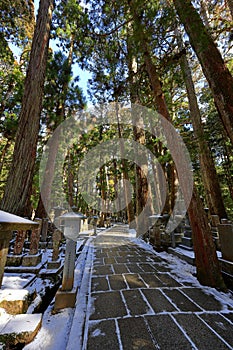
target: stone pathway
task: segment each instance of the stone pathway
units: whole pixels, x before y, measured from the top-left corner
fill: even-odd
[[[81,342],[82,350],[110,349],[138,350],[144,349],[187,350],[191,349],[208,350],[233,349],[233,301],[225,306],[213,296],[205,293],[205,288],[197,287],[187,282],[181,283],[177,277],[172,273],[168,262],[155,253],[149,251],[127,238],[128,226],[116,226],[96,237],[92,249],[92,263],[89,276],[89,290],[86,296],[86,319],[84,325],[84,332]],[[75,331],[75,319],[74,317],[71,333]],[[72,346],[68,346],[67,350],[73,350]]]

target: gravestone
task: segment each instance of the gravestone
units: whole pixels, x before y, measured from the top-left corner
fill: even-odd
[[[34,255],[38,253],[39,243],[40,239],[40,235],[42,224],[42,220],[40,219],[35,219],[36,223],[37,221],[39,225],[37,229],[32,230],[31,236],[30,239],[30,249],[29,253],[30,255]]]
[[[41,237],[41,242],[46,242],[47,238],[48,228],[48,218],[44,218],[42,221]]]
[[[58,259],[59,255],[59,251],[60,243],[62,238],[62,234],[60,230],[55,230],[53,234],[53,251],[52,260],[55,261]]]
[[[218,230],[218,226],[220,223],[219,216],[217,215],[211,215],[211,230],[214,241],[216,248],[217,249],[219,250],[220,248],[219,235]]]
[[[60,248],[60,243],[62,239],[62,232],[58,229],[54,231],[53,236],[53,246],[52,261],[48,262],[47,265],[47,269],[56,269],[60,267],[61,263],[61,262],[59,259],[58,261]]]
[[[162,221],[162,215],[151,215],[150,217],[149,215],[150,224],[152,227],[150,231],[150,236],[149,238],[152,244],[155,246],[156,250],[160,250],[161,248],[161,233],[160,228]]]
[[[13,254],[16,255],[21,255],[23,251],[23,248],[25,239],[26,231],[24,230],[18,230],[16,235],[16,239],[15,241]]]
[[[11,254],[8,255],[6,265],[9,266],[13,266],[17,267],[21,265],[22,264],[23,256],[23,249],[25,240],[26,232],[25,230],[17,230],[14,244],[13,255]]]
[[[231,224],[219,224],[218,227],[219,236],[221,249],[223,259],[226,260],[233,262],[233,225]]]
[[[0,287],[1,289],[2,280],[4,272],[5,264],[6,264],[7,256],[9,245],[10,240],[12,236],[12,231],[15,230],[22,230],[33,229],[37,227],[38,223],[22,218],[13,214],[8,213],[0,210]]]
[[[41,263],[42,257],[42,253],[39,253],[38,249],[39,247],[40,235],[42,224],[42,220],[40,219],[35,219],[39,226],[36,229],[32,230],[30,237],[30,247],[29,254],[24,256],[22,262],[22,266],[32,267],[36,266]]]

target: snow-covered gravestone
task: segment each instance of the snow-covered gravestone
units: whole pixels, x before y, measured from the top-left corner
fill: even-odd
[[[84,215],[72,212],[64,214],[60,217],[62,224],[64,227],[64,235],[66,239],[66,246],[65,259],[63,271],[62,287],[58,291],[56,295],[55,300],[54,310],[58,310],[67,307],[74,307],[76,299],[76,290],[73,290],[74,282],[74,274],[76,254],[76,247],[78,236],[80,231],[81,221]]]
[[[4,272],[7,256],[9,245],[10,240],[12,236],[12,231],[15,230],[28,230],[36,228],[39,225],[36,222],[22,218],[4,211],[0,211],[0,287],[1,289],[2,280]]]

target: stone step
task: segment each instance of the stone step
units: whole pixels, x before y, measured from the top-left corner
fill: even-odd
[[[189,247],[192,247],[193,246],[192,242],[192,238],[187,237],[183,237],[182,240],[182,245]]]
[[[0,342],[4,344],[9,348],[15,345],[23,344],[27,344],[31,342],[34,338],[38,332],[41,327],[42,319],[42,314],[20,314],[12,316],[8,319],[5,325],[0,328]]]
[[[179,244],[178,246],[183,249],[189,251],[193,251],[193,247],[188,246],[183,244]]]

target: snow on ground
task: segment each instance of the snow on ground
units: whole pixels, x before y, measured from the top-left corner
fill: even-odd
[[[26,273],[19,274],[13,273],[5,273],[3,277],[2,285],[1,290],[8,289],[21,289],[28,285],[29,281],[33,279],[35,276],[34,274]]]
[[[74,309],[68,308],[64,309],[57,314],[53,315],[52,312],[52,305],[46,311],[43,317],[42,325],[41,329],[38,334],[32,342],[24,347],[24,349],[31,350],[46,350],[50,349],[57,350],[65,350],[66,346],[73,317]]]
[[[24,347],[25,350],[62,350],[66,349],[67,344],[71,329],[72,331],[72,344],[80,344],[80,336],[83,331],[83,323],[80,319],[81,315],[77,315],[78,308],[74,309],[69,308],[62,310],[57,314],[53,314],[52,311],[54,300],[45,312],[43,316],[43,320],[41,329],[33,341]],[[152,246],[136,236],[135,230],[130,230],[130,234],[125,236],[129,237],[131,242],[137,244],[149,252],[154,253],[162,258],[166,263],[171,270],[171,273],[175,275],[180,282],[187,282],[195,287],[202,288],[205,292],[215,296],[214,297],[222,304],[224,310],[231,305],[233,309],[233,301],[231,293],[223,293],[213,288],[201,286],[195,277],[196,268],[178,257],[174,255],[163,252],[155,252]],[[18,288],[25,283],[26,276],[17,277],[13,275],[4,278],[5,288]],[[0,309],[1,320],[0,325],[5,322],[9,316]],[[78,300],[83,300],[86,296],[86,290],[84,291],[82,287],[78,295]],[[82,317],[84,317],[85,311],[88,316],[92,312],[90,302],[87,305],[87,310],[82,312]],[[88,288],[88,275],[86,279],[84,277],[86,288]],[[73,320],[76,320],[75,327],[72,327]],[[91,264],[89,260],[87,264]],[[37,283],[41,283],[39,279]]]
[[[166,261],[167,264],[170,269],[170,272],[176,276],[178,281],[182,283],[189,283],[195,287],[202,288],[206,294],[212,295],[221,303],[224,310],[229,309],[229,305],[233,306],[233,300],[231,292],[226,293],[218,291],[214,288],[208,287],[201,285],[195,276],[196,272],[196,267],[190,264],[178,257],[172,254],[165,252],[156,252],[157,255]],[[144,241],[140,239],[135,239],[134,242],[138,244],[146,250],[156,253],[155,252],[152,246]]]

